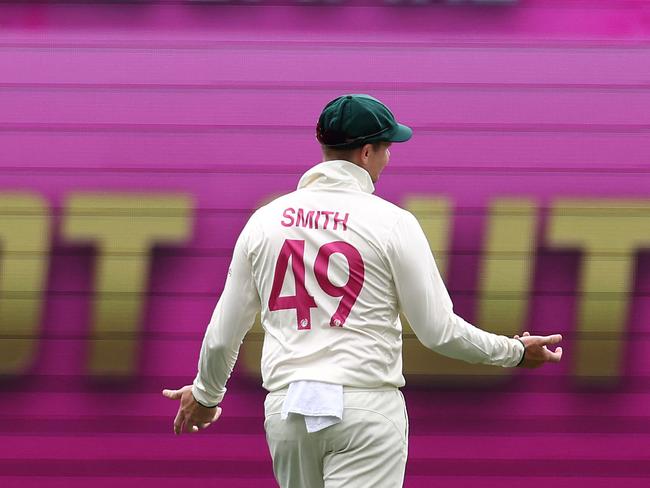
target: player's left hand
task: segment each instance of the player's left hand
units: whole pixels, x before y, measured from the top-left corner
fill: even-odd
[[[519,367],[526,368],[536,368],[541,366],[546,363],[557,363],[561,361],[563,351],[561,347],[556,347],[555,351],[551,351],[547,346],[556,344],[562,341],[562,334],[555,334],[547,336],[532,336],[526,331],[520,336],[515,334],[514,338],[519,340],[523,343],[525,348],[524,355]]]
[[[217,406],[209,408],[201,405],[197,402],[192,394],[192,385],[187,385],[178,390],[164,389],[162,395],[173,400],[180,400],[180,404],[179,409],[174,421],[174,431],[177,436],[183,433],[192,433],[206,428],[218,419],[223,409]]]

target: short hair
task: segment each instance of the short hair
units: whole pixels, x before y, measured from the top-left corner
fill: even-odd
[[[352,154],[360,149],[364,144],[360,145],[350,148],[342,148],[332,147],[321,144],[321,148],[324,156],[329,159],[335,159],[350,160]],[[370,143],[372,146],[374,151],[378,151],[381,147],[382,144],[389,144],[388,142],[382,141],[376,141]]]

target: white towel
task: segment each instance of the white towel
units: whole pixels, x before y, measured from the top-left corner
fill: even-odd
[[[283,420],[287,419],[289,413],[299,414],[304,416],[306,428],[309,433],[313,433],[340,422],[343,415],[343,386],[335,384],[312,381],[297,381],[290,384],[283,405],[281,416]]]

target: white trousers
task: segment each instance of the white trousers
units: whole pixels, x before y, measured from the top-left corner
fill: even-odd
[[[284,421],[280,416],[287,389],[269,393],[265,401],[265,426],[266,436],[272,458],[275,477],[281,488],[402,488],[407,455],[408,443],[408,419],[403,395],[397,388],[379,389],[355,389],[345,387],[344,392],[344,409],[342,422],[310,434],[306,430],[304,418],[300,415],[292,414]]]

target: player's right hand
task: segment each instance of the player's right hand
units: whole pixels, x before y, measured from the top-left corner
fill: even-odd
[[[174,400],[180,400],[180,405],[174,423],[174,432],[178,435],[182,433],[192,433],[206,428],[218,419],[222,411],[221,407],[206,407],[198,403],[192,395],[192,385],[187,385],[177,390],[165,389],[162,393],[164,397]]]
[[[556,363],[560,362],[563,352],[562,347],[556,347],[554,352],[547,348],[547,346],[559,343],[562,339],[561,334],[555,334],[547,336],[531,336],[528,332],[524,332],[521,337],[517,335],[514,336],[515,339],[520,339],[525,347],[524,358],[518,367],[531,368],[536,368],[548,362]]]

